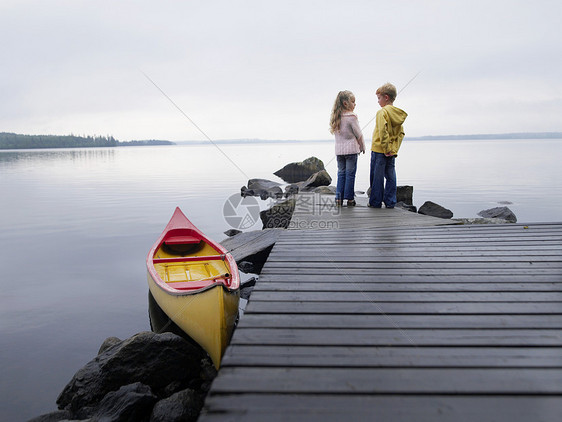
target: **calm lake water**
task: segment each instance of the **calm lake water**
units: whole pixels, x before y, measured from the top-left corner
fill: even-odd
[[[238,194],[249,178],[263,178],[279,181],[272,173],[289,162],[302,160],[313,155],[323,160],[332,178],[337,176],[332,142],[302,142],[298,143],[225,144],[213,145],[56,150],[0,151],[0,265],[2,269],[0,299],[0,420],[21,421],[56,409],[56,397],[76,371],[95,356],[103,340],[110,336],[125,338],[149,328],[145,256],[178,205],[201,230],[221,241],[230,227],[223,217],[223,205],[232,194]],[[506,200],[520,222],[562,222],[562,140],[406,141],[397,162],[398,184],[414,185],[414,204],[419,207],[429,199],[452,210],[456,217],[476,217],[477,211],[501,205]],[[356,190],[367,190],[369,178],[369,155],[359,157]]]

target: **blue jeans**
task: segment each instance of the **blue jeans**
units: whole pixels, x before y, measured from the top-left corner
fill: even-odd
[[[380,208],[384,201],[386,208],[395,208],[396,200],[397,185],[395,167],[395,157],[386,157],[383,153],[371,152],[370,176],[371,188],[369,203],[370,207]]]
[[[338,173],[336,191],[336,200],[354,200],[355,181],[357,166],[357,158],[358,154],[350,154],[346,155],[337,155]]]

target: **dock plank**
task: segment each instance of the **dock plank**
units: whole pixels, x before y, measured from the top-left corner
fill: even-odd
[[[535,315],[506,314],[494,315],[471,315],[457,314],[437,315],[431,314],[427,315],[392,315],[392,316],[376,314],[367,315],[329,314],[324,315],[308,314],[301,314],[297,316],[290,314],[260,314],[250,313],[244,315],[244,329],[251,328],[331,328],[348,329],[367,328],[371,329],[394,328],[399,327],[403,329],[414,328],[437,328],[441,329],[464,328],[489,329],[487,328],[504,329],[536,328],[540,329],[553,328],[562,329],[562,314],[547,315],[543,314]]]
[[[550,422],[559,420],[559,410],[562,405],[562,398],[557,396],[541,396],[537,397],[485,395],[434,395],[430,396],[404,395],[370,395],[366,394],[346,395],[328,395],[306,394],[292,395],[268,394],[213,394],[206,400],[207,412],[200,420],[215,422],[223,421],[274,422],[299,421],[305,420],[311,422],[372,421],[409,421],[424,422],[447,421],[463,422],[486,421],[519,421]]]
[[[243,345],[235,344],[230,347],[223,361],[223,367],[257,367],[261,366],[278,367],[335,367],[339,368],[356,367],[362,368],[393,367],[403,368],[408,367],[429,368],[503,368],[562,368],[562,356],[557,348],[547,347],[538,347],[486,346],[478,347],[444,346],[410,347],[387,346],[383,347],[371,346],[348,346],[304,345],[300,346],[288,345]]]
[[[324,328],[318,329],[296,328],[241,328],[231,344],[236,345],[242,344],[247,345],[255,344],[272,345],[288,345],[351,346],[355,345],[368,346],[385,346],[391,344],[395,346],[412,346],[416,347],[431,346],[562,346],[562,329],[493,329],[432,329],[426,328],[422,329],[404,328],[396,324],[394,327],[386,329],[359,329],[353,328],[339,329]]]
[[[221,370],[221,375],[214,380],[213,393],[237,393],[328,394],[338,393],[345,394],[483,394],[562,394],[562,369],[522,368],[488,368],[482,369],[472,368],[326,368],[226,367]]]

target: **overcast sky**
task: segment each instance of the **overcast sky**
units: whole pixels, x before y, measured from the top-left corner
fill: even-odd
[[[348,89],[355,92],[359,119],[369,139],[374,124],[367,125],[378,109],[374,90],[388,80],[402,90],[394,104],[409,113],[405,126],[407,136],[525,132],[562,131],[562,1],[543,1],[437,1],[301,1],[43,0],[4,0],[0,1],[1,73],[0,131],[33,134],[112,135],[123,141],[135,139],[201,140],[205,138],[172,103],[170,99],[213,140],[247,138],[276,139],[332,139],[328,131],[329,113],[338,90]]]

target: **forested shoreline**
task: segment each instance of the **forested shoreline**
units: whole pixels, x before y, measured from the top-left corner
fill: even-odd
[[[56,135],[24,135],[12,133],[0,132],[0,149],[28,149],[51,148],[77,148],[100,147],[134,146],[157,145],[173,145],[174,143],[169,141],[151,140],[145,140],[122,142],[117,140],[112,136],[84,136],[66,135],[62,136]]]

